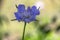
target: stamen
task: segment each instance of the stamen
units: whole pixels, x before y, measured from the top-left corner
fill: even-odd
[[[16,8],[18,8],[17,5],[16,6],[15,4]]]
[[[18,19],[13,19],[10,21],[14,21]]]
[[[39,6],[38,11],[40,8]]]

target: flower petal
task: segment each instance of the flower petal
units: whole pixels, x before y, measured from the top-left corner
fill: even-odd
[[[29,18],[31,21],[35,21],[36,19],[36,15],[33,15]]]
[[[19,4],[17,8],[18,12],[23,13],[25,10],[25,5],[21,4],[20,5]]]
[[[17,20],[20,21],[22,20],[21,15],[17,12],[14,13]]]
[[[32,8],[31,9],[33,14],[37,15],[41,14],[40,13],[39,9],[36,8],[36,6],[32,6]]]
[[[27,11],[30,12],[31,10],[30,6],[29,8],[28,6]]]

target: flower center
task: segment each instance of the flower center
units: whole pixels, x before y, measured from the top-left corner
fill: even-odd
[[[30,18],[30,16],[25,16],[26,18]]]

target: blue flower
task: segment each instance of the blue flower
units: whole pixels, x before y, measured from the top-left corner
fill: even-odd
[[[36,16],[40,14],[39,8],[38,10],[35,6],[29,7],[26,9],[25,10],[25,6],[22,4],[21,4],[17,6],[17,12],[14,13],[16,18],[16,20],[20,21],[18,22],[23,21],[27,23],[31,22],[36,20]]]

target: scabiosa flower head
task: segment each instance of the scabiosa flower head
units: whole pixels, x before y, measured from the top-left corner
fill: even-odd
[[[21,4],[17,6],[17,12],[14,13],[16,18],[16,21],[17,19],[20,23],[20,21],[24,21],[24,22],[28,23],[32,21],[35,21],[36,20],[36,16],[40,14],[39,8],[38,10],[36,7],[37,6],[27,7],[27,9],[25,9],[25,5]]]

